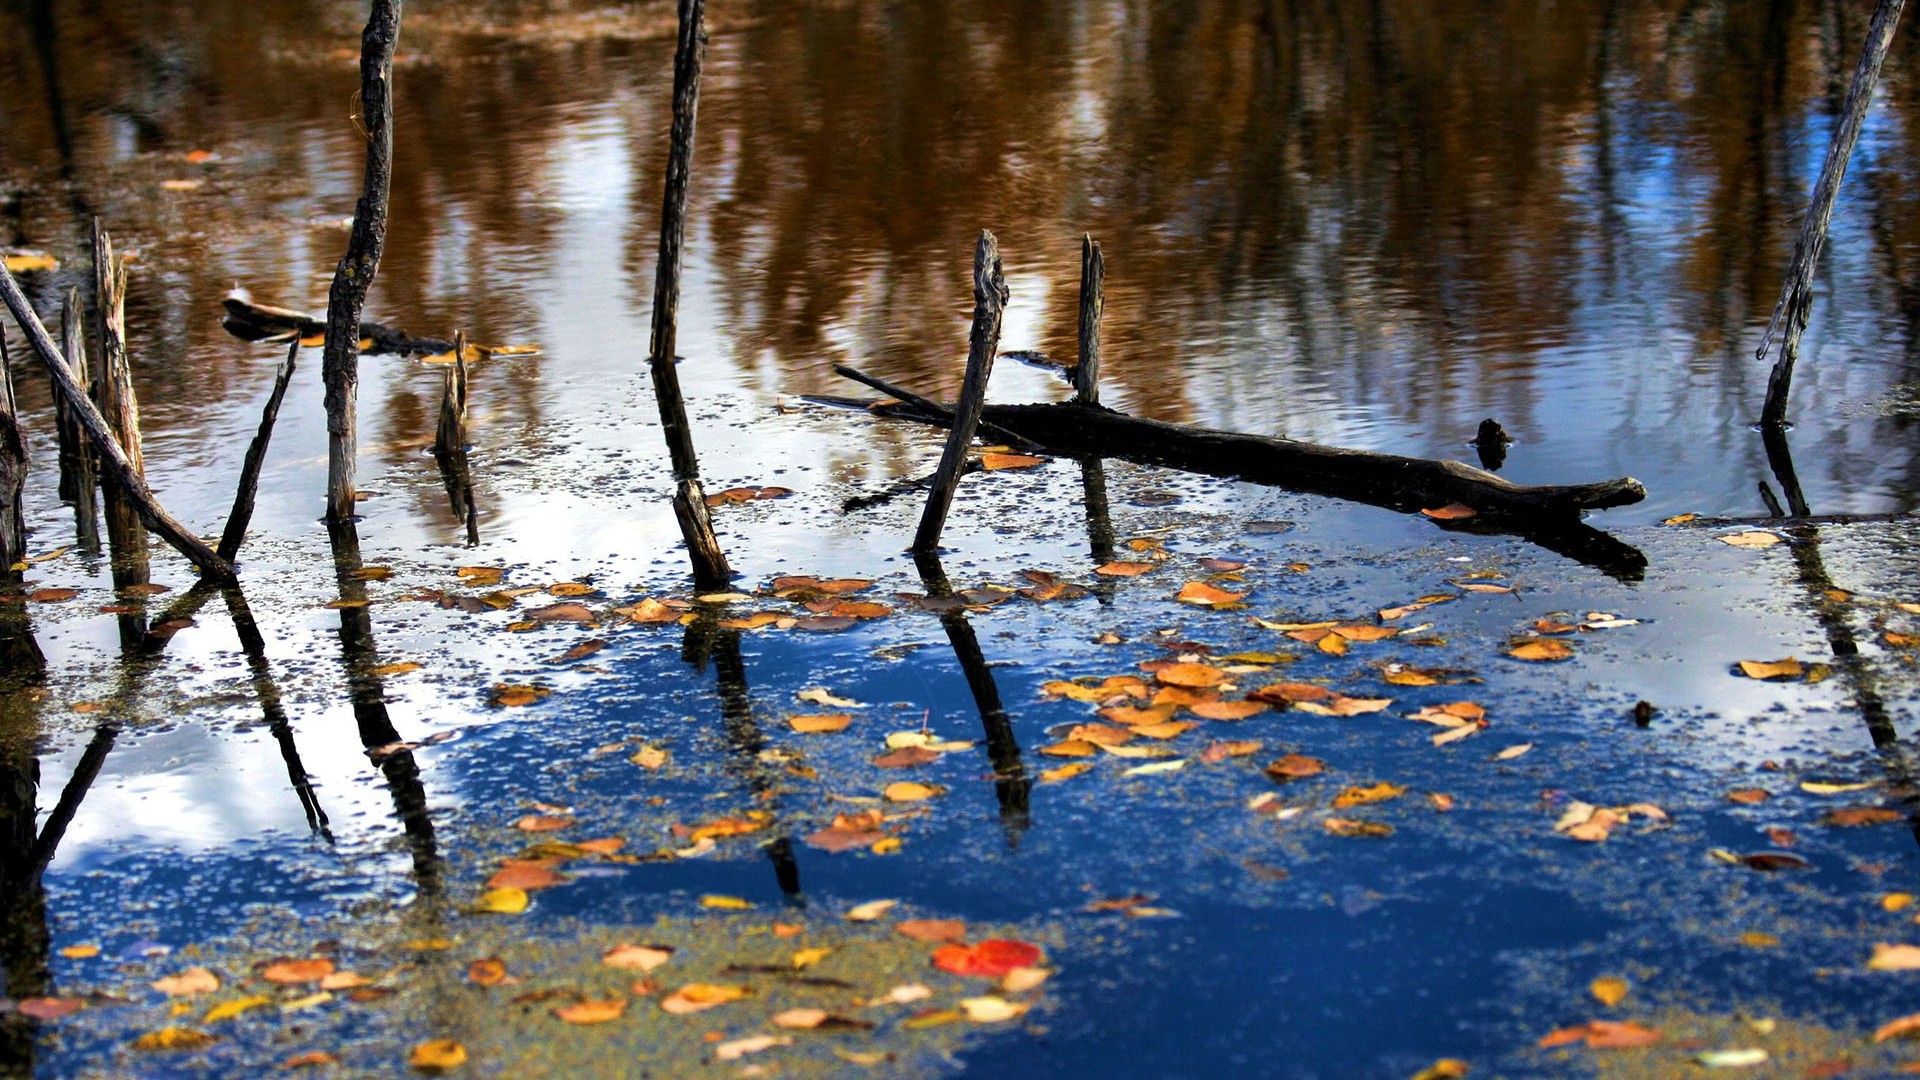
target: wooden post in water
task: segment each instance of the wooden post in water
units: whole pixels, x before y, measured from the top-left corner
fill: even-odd
[[[217,550],[219,555],[230,562],[235,559],[242,544],[254,509],[259,478],[280,407],[295,369],[300,342],[296,336],[290,345],[288,355],[277,371],[274,385],[255,436],[244,458],[242,474],[237,487],[236,496]]]
[[[357,206],[347,250],[339,262],[330,290],[323,356],[323,378],[328,431],[329,479],[326,519],[334,523],[353,519],[356,496],[356,415],[360,317],[366,294],[377,272],[386,236],[393,150],[392,65],[400,27],[402,0],[373,0],[362,40],[361,65],[361,107],[367,141],[362,193]]]
[[[1088,234],[1083,234],[1082,261],[1078,327],[1078,361],[1074,370],[1075,402],[1082,405],[1099,404],[1099,370],[1101,355],[1100,324],[1104,307],[1103,289],[1104,265],[1100,247]]]
[[[1004,307],[1010,295],[1005,283],[996,239],[990,231],[982,230],[976,245],[973,276],[975,302],[967,367],[952,426],[911,551],[927,554],[936,551],[958,482],[966,465],[969,447],[981,417],[1001,331]]]
[[[99,363],[91,386],[94,400],[126,457],[130,471],[136,478],[145,479],[140,419],[126,344],[124,305],[127,277],[123,260],[114,252],[110,235],[97,218],[92,222],[96,291],[93,320]],[[139,513],[120,478],[110,475],[103,478],[105,516],[117,587],[145,583],[150,550]]]
[[[5,304],[52,378],[56,397],[68,405],[92,444],[102,473],[116,478],[138,508],[143,521],[198,567],[204,577],[225,581],[234,578],[232,566],[166,512],[131,465],[103,417],[82,388],[78,385],[61,353],[10,271],[0,266],[0,302]]]
[[[463,330],[456,330],[454,341],[455,361],[447,368],[443,385],[443,392],[433,451],[436,456],[464,453],[468,444],[468,371],[465,358],[466,341]]]
[[[698,102],[705,51],[704,0],[679,0],[679,30],[676,50],[669,153],[664,195],[648,363],[677,486],[672,505],[688,549],[696,582],[702,589],[723,586],[733,574],[714,532],[699,480],[697,458],[676,371],[677,319],[685,213]]]
[[[60,467],[59,497],[74,507],[77,543],[88,552],[99,552],[99,521],[96,501],[98,484],[93,452],[76,419],[58,394],[54,396]],[[90,386],[92,378],[85,345],[85,334],[77,289],[70,288],[62,300],[62,349],[75,381],[82,386]]]
[[[1777,333],[1781,335],[1781,351],[1771,371],[1761,418],[1763,427],[1780,428],[1786,424],[1787,399],[1800,341],[1811,311],[1813,278],[1850,154],[1870,107],[1874,87],[1891,44],[1905,0],[1879,0],[1871,21],[1862,55],[1856,68],[1788,265],[1783,291],[1756,354],[1763,361]]]
[[[23,491],[28,465],[27,449],[24,434],[18,423],[13,384],[3,335],[0,335],[0,580],[10,585],[20,582],[20,571],[13,569],[25,559],[26,549],[23,502]]]

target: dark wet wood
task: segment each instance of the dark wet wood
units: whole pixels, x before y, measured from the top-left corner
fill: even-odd
[[[965,468],[972,439],[979,424],[1001,332],[1004,308],[1010,294],[1005,283],[996,239],[990,231],[981,230],[976,246],[973,271],[975,305],[969,341],[969,354],[959,402],[948,425],[951,430],[911,550],[924,554],[937,550],[957,485]]]
[[[311,338],[325,334],[325,320],[299,311],[255,302],[243,295],[230,295],[222,301],[226,312],[222,325],[234,336],[248,342],[280,343],[297,338]],[[448,353],[453,349],[453,342],[442,339],[413,336],[403,329],[363,320],[359,325],[359,350],[361,354],[436,355]],[[483,352],[488,347],[478,346]]]
[[[93,553],[99,551],[99,523],[96,500],[97,480],[92,451],[83,432],[61,398],[56,395],[54,412],[60,465],[59,498],[75,508],[76,540],[83,549]],[[89,386],[92,380],[85,342],[82,310],[77,289],[69,288],[63,296],[61,314],[61,338],[62,350],[78,385]]]
[[[1101,319],[1104,308],[1103,286],[1104,278],[1104,262],[1100,247],[1089,235],[1083,235],[1082,266],[1078,314],[1078,361],[1073,373],[1076,403],[1086,405],[1099,404],[1099,375],[1101,355]]]
[[[29,463],[24,433],[19,424],[9,361],[0,338],[0,580],[12,586],[20,581],[20,571],[14,569],[26,557],[26,536],[23,507],[23,491]]]
[[[98,362],[93,372],[92,392],[95,402],[127,458],[132,473],[144,479],[143,436],[127,346],[124,309],[127,278],[124,262],[114,250],[111,236],[96,217],[92,233],[96,288],[93,323]],[[150,553],[139,513],[120,479],[109,472],[101,477],[106,529],[113,556],[116,588],[145,583]]]
[[[1630,476],[1582,485],[1522,486],[1459,462],[1415,458],[1330,447],[1284,439],[1180,426],[1130,416],[1107,409],[1066,403],[1050,405],[999,405],[985,407],[983,417],[1054,453],[1116,457],[1212,475],[1226,476],[1372,503],[1404,511],[1431,509],[1458,502],[1488,516],[1573,521],[1582,511],[1632,504],[1645,498],[1645,488]],[[904,405],[877,405],[869,409],[877,415],[947,426],[948,421]]]
[[[296,366],[299,344],[295,341],[277,372],[275,381],[255,436],[246,453],[234,503],[222,535],[217,551],[221,557],[231,562],[235,559],[242,544],[254,509],[259,479],[280,408]]]
[[[445,372],[442,397],[433,451],[437,455],[464,453],[468,445],[468,370],[465,358],[465,336],[463,331],[456,331],[454,342],[454,361]]]
[[[703,0],[680,0],[668,164],[665,178],[648,365],[677,484],[672,506],[688,550],[696,583],[701,588],[723,587],[733,574],[713,529],[700,485],[697,457],[676,369],[677,319],[685,226],[685,211],[706,42]]]
[[[846,365],[835,365],[832,371],[843,377],[867,386],[929,413],[947,417],[950,424],[954,412],[951,408],[932,401],[900,386]],[[1023,447],[1030,445],[1017,434],[983,420],[978,425],[978,432],[1015,446]],[[913,483],[923,486],[932,482],[933,476]]]
[[[4,302],[54,381],[57,396],[68,402],[95,449],[103,474],[111,474],[122,483],[138,507],[143,521],[191,561],[204,576],[224,581],[234,577],[233,567],[165,511],[133,468],[107,426],[107,422],[73,378],[68,365],[11,273],[0,267],[0,302]]]
[[[386,237],[393,150],[392,68],[402,15],[402,0],[374,0],[363,32],[361,58],[361,111],[367,142],[362,191],[356,210],[347,250],[340,260],[330,290],[323,356],[323,378],[328,432],[329,476],[326,518],[332,523],[352,520],[356,497],[356,445],[355,422],[361,312],[367,292],[377,272]]]
[[[1905,0],[1878,0],[1864,45],[1791,256],[1781,294],[1756,355],[1763,361],[1777,335],[1780,340],[1780,353],[1770,373],[1760,424],[1770,429],[1786,425],[1787,401],[1801,337],[1811,310],[1813,279],[1848,160],[1872,103],[1874,87],[1894,36]]]

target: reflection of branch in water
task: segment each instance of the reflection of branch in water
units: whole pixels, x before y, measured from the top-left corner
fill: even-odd
[[[682,659],[702,671],[709,660],[713,661],[727,744],[735,756],[750,792],[758,799],[775,790],[775,783],[760,755],[768,743],[753,713],[739,630],[720,629],[709,615],[688,624],[683,641]],[[776,820],[771,841],[764,845],[775,871],[777,885],[792,905],[805,907],[796,854],[785,824]]]
[[[348,683],[349,695],[362,744],[369,749],[388,747],[401,741],[388,713],[382,681],[377,672],[378,658],[367,601],[367,584],[358,573],[364,568],[357,533],[351,520],[328,523],[342,605],[340,609],[342,655]],[[442,889],[442,867],[419,767],[410,750],[400,749],[384,753],[376,763],[385,776],[398,816],[408,839],[417,883],[422,896],[438,897]]]
[[[468,455],[465,451],[435,454],[436,459],[455,519],[465,524],[468,547],[478,546],[480,542],[478,516]]]
[[[281,696],[267,660],[265,639],[237,582],[221,590],[253,676],[253,684],[269,729],[279,746],[291,784],[302,806],[309,828],[331,844],[333,840],[328,820],[318,801],[299,754]]]
[[[1807,517],[1812,514],[1800,485],[1784,430],[1770,424],[1762,427],[1762,439],[1769,465],[1785,496],[1788,511],[1795,517]],[[1778,513],[1778,506],[1770,503],[1769,510],[1774,512],[1774,516],[1785,516]],[[1771,496],[1762,484],[1763,497]]]
[[[1518,527],[1511,525],[1481,526],[1475,518],[1453,521],[1436,521],[1437,525],[1448,531],[1493,535],[1513,534],[1554,553],[1594,568],[1625,584],[1637,584],[1643,580],[1648,566],[1648,560],[1642,551],[1602,531],[1582,523],[1542,526]]]
[[[1100,566],[1113,561],[1116,538],[1111,522],[1103,459],[1096,457],[1081,458],[1082,479],[1091,558]],[[1101,596],[1104,603],[1109,599],[1110,594]]]
[[[996,794],[1009,845],[1016,845],[1021,832],[1031,825],[1030,800],[1032,780],[1026,773],[1017,740],[971,623],[963,610],[955,609],[941,614],[941,621],[960,664],[981,717],[989,758],[994,770]],[[927,593],[933,597],[948,597],[954,593],[936,553],[925,551],[914,556]]]
[[[1821,538],[1817,525],[1800,525],[1786,530],[1793,540],[1789,547],[1801,586],[1805,587],[1809,609],[1824,631],[1835,660],[1835,668],[1846,681],[1872,741],[1897,787],[1912,787],[1916,778],[1914,765],[1899,742],[1898,731],[1878,685],[1877,672],[1860,654],[1857,637],[1848,622],[1849,608],[1832,581],[1820,550]],[[1911,823],[1916,842],[1920,842],[1920,820]]]
[[[0,642],[7,655],[29,658],[25,664],[0,668],[0,816],[0,918],[0,996],[15,999],[45,995],[51,988],[51,942],[44,891],[36,865],[39,762],[34,752],[39,735],[40,685],[44,680],[44,666],[25,614],[17,603],[0,610]],[[0,1074],[33,1076],[38,1024],[12,1011],[0,1015]]]

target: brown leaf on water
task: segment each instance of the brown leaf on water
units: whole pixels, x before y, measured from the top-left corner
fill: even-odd
[[[1517,659],[1536,662],[1549,662],[1566,660],[1574,655],[1574,650],[1567,643],[1558,640],[1542,638],[1520,638],[1510,642],[1507,654]]]
[[[680,611],[658,600],[651,598],[644,598],[635,604],[627,607],[618,607],[611,610],[638,624],[657,624],[677,621],[682,616]]]
[[[467,974],[468,981],[479,986],[490,987],[517,982],[509,975],[505,962],[496,956],[474,960],[469,966]]]
[[[551,691],[544,688],[524,685],[498,684],[491,691],[489,702],[498,707],[523,707],[536,703],[550,695]]]
[[[59,587],[48,587],[34,590],[26,594],[26,599],[31,602],[48,603],[65,602],[73,599],[79,595],[78,589]]]
[[[1071,757],[1076,758],[1094,756],[1097,752],[1097,745],[1084,740],[1070,739],[1042,746],[1038,749],[1039,753],[1056,757]]]
[[[1093,768],[1092,762],[1078,761],[1054,768],[1043,770],[1040,775],[1041,782],[1049,784],[1061,782],[1083,774]]]
[[[14,1011],[35,1020],[48,1021],[60,1019],[79,1011],[87,1005],[85,999],[79,998],[43,996],[20,999],[14,1005]]]
[[[261,977],[270,982],[289,985],[315,982],[335,971],[333,960],[321,957],[311,957],[279,961],[268,965],[260,971]]]
[[[1135,726],[1132,730],[1134,733],[1148,738],[1164,740],[1173,738],[1200,725],[1190,721],[1167,721],[1159,723]]]
[[[1388,639],[1396,636],[1401,632],[1396,628],[1384,627],[1366,624],[1342,624],[1331,628],[1330,632],[1353,642],[1370,643]]]
[[[549,662],[554,663],[569,663],[595,655],[606,647],[608,643],[605,639],[593,638],[577,644]]]
[[[833,853],[870,848],[890,838],[879,829],[880,814],[875,811],[868,814],[836,816],[832,825],[807,835],[804,840],[808,845]]]
[[[603,953],[602,964],[617,969],[649,972],[669,961],[675,952],[671,946],[623,943]]]
[[[1892,809],[1873,807],[1857,807],[1831,810],[1821,816],[1821,824],[1833,827],[1856,827],[1895,823],[1905,821],[1905,815]]]
[[[1407,788],[1384,781],[1366,787],[1352,786],[1345,789],[1335,799],[1333,805],[1338,809],[1381,802],[1395,798],[1405,793]]]
[[[1740,863],[1752,869],[1767,872],[1797,869],[1811,869],[1812,864],[1800,856],[1782,852],[1758,852],[1739,857]]]
[[[1187,707],[1192,714],[1208,720],[1228,722],[1243,720],[1270,710],[1270,706],[1262,702],[1247,700],[1219,701],[1199,702]]]
[[[557,831],[572,827],[576,824],[576,820],[570,816],[546,814],[522,816],[513,823],[513,827],[521,831],[530,832],[544,832]]]
[[[552,887],[565,883],[567,879],[541,860],[526,860],[511,859],[503,861],[502,868],[489,877],[486,883],[486,888],[516,888],[528,891]]]
[[[1063,741],[1068,742],[1081,741],[1100,746],[1112,746],[1123,745],[1135,737],[1135,729],[1104,724],[1089,723],[1076,725],[1068,731]]]
[[[1436,520],[1464,520],[1478,516],[1478,511],[1469,506],[1457,502],[1431,509],[1424,509],[1420,511],[1423,515]]]
[[[1122,705],[1098,709],[1098,715],[1105,719],[1130,727],[1162,723],[1169,721],[1178,709],[1172,705],[1158,705],[1148,708],[1138,708]]]
[[[1323,827],[1329,832],[1337,836],[1352,838],[1377,838],[1391,836],[1394,831],[1392,826],[1384,823],[1354,819],[1331,817],[1323,820]]]
[[[883,791],[882,796],[886,801],[900,803],[922,801],[940,796],[948,792],[944,786],[905,781],[888,784]]]
[[[1744,660],[1738,662],[1739,671],[1747,677],[1758,680],[1788,680],[1801,678],[1805,673],[1805,667],[1795,658],[1789,657],[1782,660],[1769,662]]]
[[[1426,707],[1411,715],[1409,719],[1450,727],[1483,722],[1486,716],[1485,708],[1471,701],[1456,702]]]
[[[589,999],[565,1006],[556,1007],[551,1010],[554,1016],[568,1023],[579,1025],[589,1025],[609,1022],[623,1016],[627,1006],[627,999],[619,994],[603,998]]]
[[[1218,741],[1210,744],[1199,754],[1199,760],[1206,764],[1217,764],[1234,757],[1245,756],[1258,752],[1264,746],[1260,741],[1250,740],[1237,740],[1235,741]]]
[[[1733,789],[1727,793],[1727,798],[1736,803],[1746,805],[1756,805],[1767,801],[1771,796],[1767,790],[1758,788]]]
[[[455,569],[455,574],[466,583],[481,586],[497,583],[503,578],[506,571],[503,567],[468,566]]]
[[[1325,763],[1319,759],[1299,754],[1288,754],[1270,763],[1264,771],[1271,778],[1284,781],[1305,778],[1321,774],[1325,769]]]
[[[921,919],[902,921],[895,926],[896,931],[913,940],[928,943],[962,943],[966,937],[966,924],[960,919]]]
[[[1206,688],[1190,688],[1174,686],[1161,686],[1155,691],[1150,703],[1154,707],[1166,706],[1185,707],[1218,700],[1216,691]]]
[[[908,768],[927,764],[939,760],[941,756],[940,752],[917,746],[904,746],[876,757],[871,762],[874,766],[882,768]]]
[[[1301,702],[1322,701],[1334,697],[1334,693],[1326,687],[1315,684],[1292,682],[1281,682],[1262,687],[1248,694],[1248,699],[1275,704],[1296,704]]]
[[[663,748],[655,746],[645,746],[628,758],[633,764],[650,771],[656,771],[665,766],[670,758],[668,751]]]
[[[1175,597],[1176,601],[1197,606],[1216,607],[1237,604],[1247,596],[1247,592],[1233,592],[1220,589],[1200,581],[1189,581],[1184,584]]]
[[[821,579],[810,576],[784,576],[775,579],[769,586],[775,597],[792,599],[812,595],[842,596],[866,590],[875,583],[870,579]]]
[[[383,677],[392,676],[409,673],[421,669],[422,665],[416,662],[397,662],[378,666],[373,669],[374,674]]]
[[[850,725],[852,718],[850,713],[789,716],[788,721],[789,725],[794,731],[805,734],[813,734],[836,733],[844,730]]]
[[[218,1037],[209,1033],[187,1028],[168,1027],[142,1034],[131,1043],[133,1049],[144,1052],[161,1051],[191,1051],[203,1049],[217,1042]]]
[[[1156,568],[1158,564],[1150,562],[1113,561],[1096,568],[1095,573],[1103,576],[1116,577],[1129,577],[1144,574]]]
[[[592,611],[586,606],[577,602],[567,601],[531,609],[526,612],[527,616],[534,620],[543,622],[556,621],[591,624],[597,621]]]
[[[1041,689],[1043,695],[1049,698],[1066,698],[1080,702],[1099,703],[1121,696],[1143,699],[1149,696],[1150,691],[1143,679],[1130,675],[1109,676],[1097,684],[1087,684],[1058,680],[1044,683]]]
[[[1877,1043],[1897,1038],[1910,1038],[1920,1033],[1920,1013],[1913,1013],[1885,1023],[1874,1032],[1873,1041]]]

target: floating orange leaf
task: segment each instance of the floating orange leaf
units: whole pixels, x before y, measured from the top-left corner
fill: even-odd
[[[218,976],[204,967],[193,967],[174,975],[160,978],[151,984],[154,989],[169,996],[189,996],[216,991],[222,986]]]
[[[662,965],[670,960],[675,950],[669,946],[623,943],[607,951],[602,958],[603,965],[619,969],[648,972]]]
[[[335,971],[333,960],[317,957],[279,961],[268,965],[259,973],[266,981],[282,984],[299,984],[317,981]]]
[[[568,815],[525,815],[513,822],[513,827],[521,831],[532,832],[545,832],[562,830],[576,825],[576,820]]]
[[[1378,699],[1354,698],[1334,694],[1324,701],[1303,701],[1295,703],[1294,708],[1308,713],[1346,717],[1379,712],[1391,705],[1393,699]]]
[[[1248,740],[1222,741],[1210,744],[1199,754],[1199,759],[1205,764],[1217,764],[1230,758],[1249,755],[1257,752],[1264,746],[1260,741]]]
[[[1175,597],[1178,602],[1202,606],[1214,607],[1237,604],[1247,596],[1247,592],[1234,592],[1223,590],[1199,581],[1189,581],[1184,584]]]
[[[1323,701],[1336,695],[1326,687],[1314,684],[1291,682],[1282,682],[1268,685],[1248,694],[1248,699],[1277,704],[1296,704],[1302,702]]]
[[[486,888],[516,888],[524,890],[534,890],[556,886],[564,883],[567,879],[540,860],[506,860],[501,868],[488,878]]]
[[[1044,463],[1048,459],[1022,454],[985,452],[981,454],[980,459],[983,469],[991,471],[1026,468]]]
[[[1437,520],[1463,520],[1477,516],[1478,511],[1473,508],[1460,503],[1451,503],[1440,507],[1431,509],[1422,509],[1421,513],[1429,518]]]
[[[1905,815],[1892,809],[1872,807],[1856,807],[1827,811],[1821,818],[1822,824],[1834,827],[1855,827],[1894,823],[1906,820]]]
[[[1040,747],[1038,752],[1049,756],[1062,757],[1089,757],[1098,753],[1096,744],[1077,739],[1069,739]]]
[[[1101,709],[1098,714],[1105,719],[1131,727],[1150,724],[1162,723],[1172,718],[1177,709],[1174,705],[1158,705],[1148,708],[1138,708],[1121,705]]]
[[[946,945],[935,951],[931,962],[939,969],[960,975],[999,978],[1016,969],[1037,966],[1045,958],[1040,948],[1030,943],[1007,939],[987,939],[971,946],[955,944]]]
[[[1540,662],[1562,661],[1573,656],[1575,651],[1564,642],[1558,640],[1538,638],[1516,639],[1509,647],[1508,655],[1520,660]]]
[[[1042,783],[1057,783],[1083,774],[1093,768],[1090,762],[1080,761],[1041,771],[1040,778]],[[1089,753],[1093,752],[1089,746]]]
[[[1659,1043],[1664,1037],[1662,1032],[1628,1021],[1593,1020],[1585,1024],[1558,1030],[1540,1039],[1538,1046],[1544,1049],[1582,1042],[1593,1048],[1617,1049],[1646,1047]]]
[[[683,1015],[702,1011],[743,999],[751,995],[751,988],[738,985],[697,983],[688,983],[660,1001],[660,1007],[670,1014]]]
[[[1384,823],[1353,819],[1331,817],[1324,820],[1323,827],[1329,832],[1337,836],[1353,838],[1358,837],[1375,838],[1391,836],[1394,830],[1391,826]]]
[[[851,724],[852,715],[843,713],[788,717],[789,726],[796,732],[807,734],[836,733],[844,730]]]
[[[890,784],[883,790],[882,797],[888,802],[908,802],[921,801],[937,797],[946,793],[947,789],[942,786],[903,781]]]
[[[1222,701],[1200,702],[1188,707],[1191,713],[1204,719],[1218,721],[1239,721],[1269,710],[1270,706],[1265,703],[1247,700],[1238,701]]]
[[[1166,685],[1192,688],[1211,687],[1226,681],[1228,676],[1221,669],[1206,664],[1187,662],[1180,662],[1165,666],[1154,672],[1155,680]]]
[[[1118,577],[1128,577],[1143,574],[1156,568],[1158,564],[1150,562],[1113,561],[1096,568],[1095,573],[1103,576]]]
[[[1333,804],[1335,808],[1343,808],[1380,802],[1395,798],[1405,793],[1407,788],[1384,781],[1365,787],[1353,786],[1346,789],[1336,797]]]
[[[496,956],[473,961],[468,968],[467,977],[470,982],[483,987],[492,987],[508,983],[511,979],[504,961]]]
[[[606,998],[590,999],[551,1009],[553,1015],[565,1022],[580,1025],[589,1025],[609,1022],[623,1016],[627,1006],[627,1000],[624,996],[614,995]]]
[[[1325,763],[1319,759],[1299,754],[1288,754],[1269,764],[1265,770],[1268,776],[1278,780],[1288,780],[1299,779],[1318,775],[1324,771]]]

